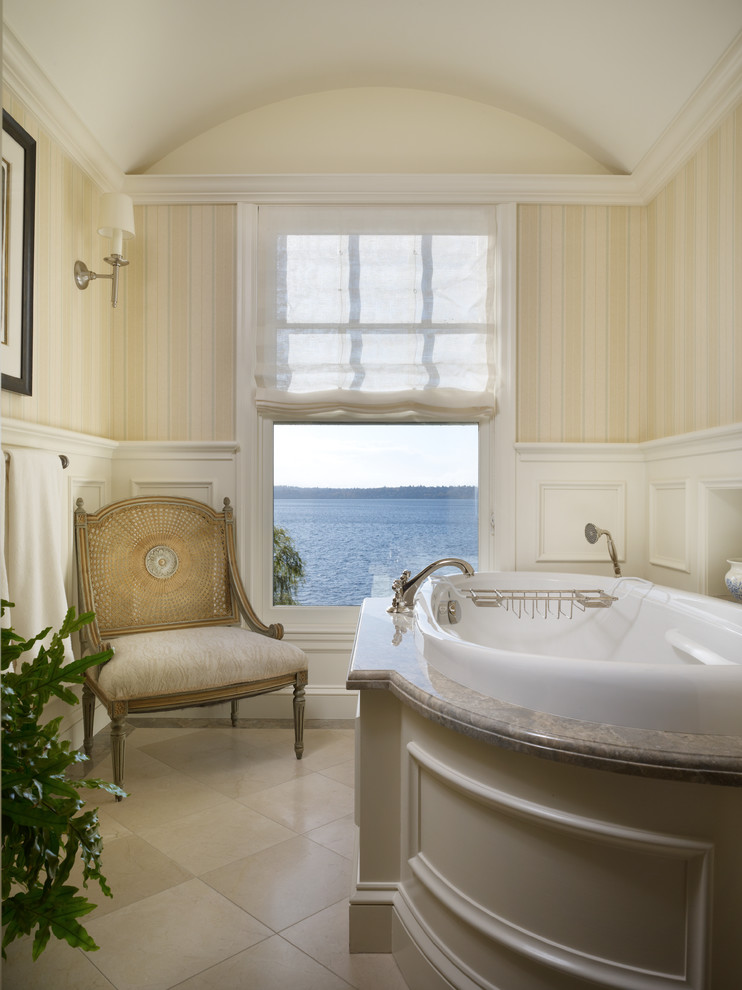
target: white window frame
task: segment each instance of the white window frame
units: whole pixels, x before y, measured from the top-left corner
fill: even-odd
[[[254,607],[264,622],[282,622],[288,636],[308,642],[314,636],[337,635],[344,638],[354,632],[359,616],[359,606],[274,606],[272,601],[273,463],[273,423],[296,421],[296,417],[276,418],[257,413],[253,372],[256,358],[257,306],[257,206],[241,202],[237,206],[236,239],[237,274],[235,392],[236,438],[239,446],[237,502],[242,574]],[[479,424],[479,570],[510,570],[515,568],[515,341],[517,210],[516,204],[497,205],[496,288],[496,415]]]

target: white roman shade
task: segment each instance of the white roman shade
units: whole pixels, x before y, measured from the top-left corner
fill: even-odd
[[[258,220],[259,272],[256,397],[259,410],[277,417],[374,419],[481,420],[494,411],[494,209],[485,207],[260,207]]]

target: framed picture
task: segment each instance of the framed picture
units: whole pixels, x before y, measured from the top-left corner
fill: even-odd
[[[2,370],[2,388],[26,395],[32,395],[34,241],[36,161],[36,141],[3,109],[2,160],[2,196],[0,306],[0,366]]]

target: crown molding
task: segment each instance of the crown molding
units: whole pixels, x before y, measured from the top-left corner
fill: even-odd
[[[138,204],[251,202],[261,204],[302,203],[331,204],[352,201],[374,205],[385,203],[531,203],[617,205],[645,205],[652,200],[742,99],[742,31],[631,175],[496,174],[188,175],[125,175],[104,150],[7,26],[3,25],[3,80],[38,119],[40,124],[61,147],[103,190],[124,188]]]
[[[645,204],[649,203],[671,180],[680,169],[699,149],[723,120],[742,100],[742,32],[740,32],[721,58],[632,173]]]
[[[127,175],[123,188],[138,204],[211,203],[247,202],[261,204],[341,204],[350,201],[364,204],[450,204],[553,203],[557,204],[584,203],[614,205],[639,203],[640,199],[633,176],[586,175],[429,174],[397,174],[210,175]]]
[[[40,125],[76,164],[104,191],[119,190],[124,180],[124,174],[103,149],[9,28],[3,23],[3,81],[38,120]]]

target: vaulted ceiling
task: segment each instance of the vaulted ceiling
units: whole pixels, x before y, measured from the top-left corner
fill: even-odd
[[[191,138],[238,115],[291,97],[351,87],[402,87],[464,97],[513,113],[554,131],[618,174],[632,172],[729,49],[742,30],[741,0],[410,0],[128,0],[124,3],[74,3],[57,0],[3,0],[3,18],[6,25],[123,173],[142,171]]]

